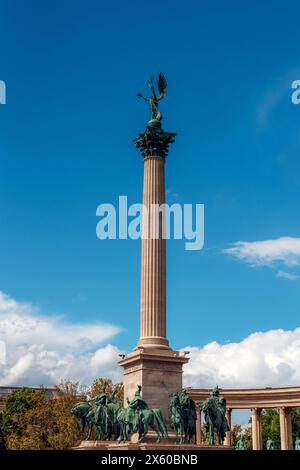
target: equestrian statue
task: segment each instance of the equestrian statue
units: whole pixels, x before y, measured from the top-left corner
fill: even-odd
[[[170,418],[171,426],[174,430],[176,435],[176,442],[181,444],[184,443],[189,443],[196,444],[196,407],[195,403],[191,397],[189,397],[187,389],[183,389],[179,392],[170,394]]]
[[[115,400],[115,389],[111,394],[107,394],[103,389],[96,397],[84,402],[79,402],[71,409],[71,413],[79,422],[83,432],[87,425],[88,431],[86,440],[90,439],[93,425],[96,431],[98,440],[109,440],[113,439],[121,442],[125,442],[129,440],[132,433],[138,433],[138,442],[141,442],[147,434],[150,427],[156,432],[158,443],[163,438],[168,438],[167,429],[160,409],[150,409],[141,395],[142,386],[138,385],[134,397],[131,401],[127,400],[127,407],[123,409]]]
[[[226,399],[220,395],[220,391],[217,385],[212,391],[210,395],[203,403],[201,407],[204,413],[205,421],[205,429],[209,434],[209,445],[215,445],[215,434],[217,435],[217,439],[218,445],[222,445],[227,431],[231,430],[230,429],[227,422],[225,414],[226,412]]]

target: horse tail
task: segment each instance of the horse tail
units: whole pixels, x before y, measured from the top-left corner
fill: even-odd
[[[160,409],[153,409],[153,412],[156,419],[157,424],[161,433],[164,438],[168,438],[168,434],[166,426],[164,422],[162,414]]]

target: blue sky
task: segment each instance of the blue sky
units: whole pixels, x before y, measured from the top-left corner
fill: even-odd
[[[296,240],[300,235],[299,198],[300,107],[291,103],[291,82],[300,78],[299,47],[299,2],[236,1],[218,2],[164,2],[35,1],[19,2],[2,0],[0,22],[0,79],[7,83],[7,104],[0,107],[0,290],[12,298],[34,304],[45,315],[64,315],[72,323],[110,322],[123,330],[112,341],[118,348],[129,350],[135,346],[139,331],[140,241],[101,241],[96,238],[96,207],[103,202],[117,203],[118,195],[128,195],[129,203],[141,202],[143,161],[131,141],[144,127],[148,117],[147,107],[135,97],[138,90],[146,92],[148,76],[162,70],[168,79],[168,95],[162,104],[165,129],[179,134],[167,160],[166,173],[169,203],[205,203],[205,248],[198,252],[184,250],[184,241],[169,241],[168,246],[168,336],[173,347],[201,346],[215,340],[221,343],[239,341],[254,332],[282,328],[286,330],[299,327],[299,264],[276,260],[270,263],[246,261],[222,251],[238,241],[254,242],[289,237]],[[281,276],[280,271],[295,277]]]

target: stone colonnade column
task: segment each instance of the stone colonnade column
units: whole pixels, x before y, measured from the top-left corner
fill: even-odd
[[[253,408],[251,411],[252,415],[252,444],[253,450],[262,450],[262,442],[261,421],[261,409],[257,408]]]
[[[200,446],[202,444],[201,427],[201,408],[197,403],[196,406],[196,444]]]
[[[291,409],[289,408],[283,407],[281,408],[280,409],[280,426],[281,446],[281,450],[293,450],[292,434],[291,413]]]
[[[162,232],[165,223],[164,218],[166,213],[150,210],[155,205],[160,205],[165,203],[165,158],[161,156],[145,156],[144,162],[143,205],[144,209],[143,214],[143,232],[142,247],[141,270],[141,295],[140,318],[140,338],[137,346],[163,348],[168,347],[168,341],[166,337],[166,240]]]
[[[232,445],[232,441],[231,424],[231,414],[232,410],[231,408],[227,408],[226,411],[226,418],[228,425],[230,429],[230,430],[226,432],[225,440],[224,441],[224,445],[230,446]]]

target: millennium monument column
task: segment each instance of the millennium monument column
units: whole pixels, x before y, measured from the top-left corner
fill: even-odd
[[[162,116],[157,104],[166,94],[167,83],[164,77],[160,72],[157,83],[159,92],[157,97],[152,76],[150,80],[151,98],[145,98],[141,93],[137,95],[149,103],[151,118],[146,127],[145,131],[134,140],[134,144],[141,152],[144,163],[142,232],[141,279],[140,324],[140,336],[135,350],[118,363],[124,368],[124,390],[125,404],[127,397],[131,400],[138,385],[141,385],[143,398],[151,408],[160,408],[167,423],[169,419],[169,394],[182,389],[182,367],[189,359],[170,348],[166,330],[166,240],[164,236],[165,220],[165,212],[163,206],[159,211],[157,207],[165,203],[165,160],[168,153],[169,145],[175,141],[176,134],[164,131],[161,124]]]

